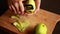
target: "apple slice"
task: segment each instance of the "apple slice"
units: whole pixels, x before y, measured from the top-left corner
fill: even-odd
[[[20,19],[16,16],[12,16],[10,17],[17,20],[12,24],[21,32],[23,32],[29,25],[29,21],[27,20],[23,20],[22,22],[18,20]]]

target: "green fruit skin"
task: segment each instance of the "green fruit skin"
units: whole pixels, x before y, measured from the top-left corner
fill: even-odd
[[[18,17],[16,16],[12,16],[10,17],[17,20],[12,24],[21,32],[23,32],[29,25],[29,21],[27,20],[22,21],[24,22],[20,22]]]
[[[17,29],[21,32],[23,32],[29,25],[29,21],[25,20],[23,22],[19,22],[17,21],[12,24],[16,27],[17,27]]]
[[[16,19],[17,20],[22,16],[18,14],[16,15],[11,16],[12,19]]]
[[[32,14],[34,12],[36,7],[35,8],[35,4],[34,0],[28,0],[27,3],[27,4],[31,4],[33,7],[33,9],[31,10],[26,10],[27,12],[31,11]]]
[[[24,31],[21,29],[23,29],[23,25],[22,27],[18,22],[14,22],[13,24],[16,28],[17,26],[17,28],[20,32]]]
[[[47,28],[45,24],[43,23],[39,24],[38,25],[36,28],[36,34],[46,34],[47,32]]]

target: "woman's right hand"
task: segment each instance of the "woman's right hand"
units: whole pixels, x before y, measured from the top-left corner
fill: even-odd
[[[9,9],[12,10],[13,10],[12,13],[14,10],[15,14],[24,14],[24,7],[22,1],[24,0],[8,0]]]

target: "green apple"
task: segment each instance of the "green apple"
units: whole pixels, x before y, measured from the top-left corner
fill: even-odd
[[[29,5],[24,8],[27,8],[26,12],[29,13],[33,13],[35,10],[36,6],[35,5],[35,1],[33,0],[27,0],[26,4]],[[30,9],[29,10],[29,8],[30,8]]]
[[[36,32],[35,30],[36,34],[47,34],[47,26],[43,23],[39,24],[38,24],[36,28]]]

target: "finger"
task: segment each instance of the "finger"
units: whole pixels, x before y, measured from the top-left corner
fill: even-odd
[[[19,10],[19,6],[17,2],[16,1],[15,6],[17,10],[18,12]]]
[[[21,13],[24,14],[24,7],[22,1],[19,1],[19,6],[21,10]]]
[[[35,9],[34,15],[35,14],[39,11],[39,8]]]
[[[15,5],[17,13],[20,14],[21,12],[19,10],[19,3],[17,2],[16,1]]]
[[[9,5],[9,10],[13,11],[12,10],[12,7],[10,6]]]
[[[37,12],[37,8],[34,13],[35,15]]]
[[[14,11],[16,15],[17,13],[15,7],[12,5],[11,6]]]
[[[25,12],[24,13],[23,15],[27,15],[29,13]]]

